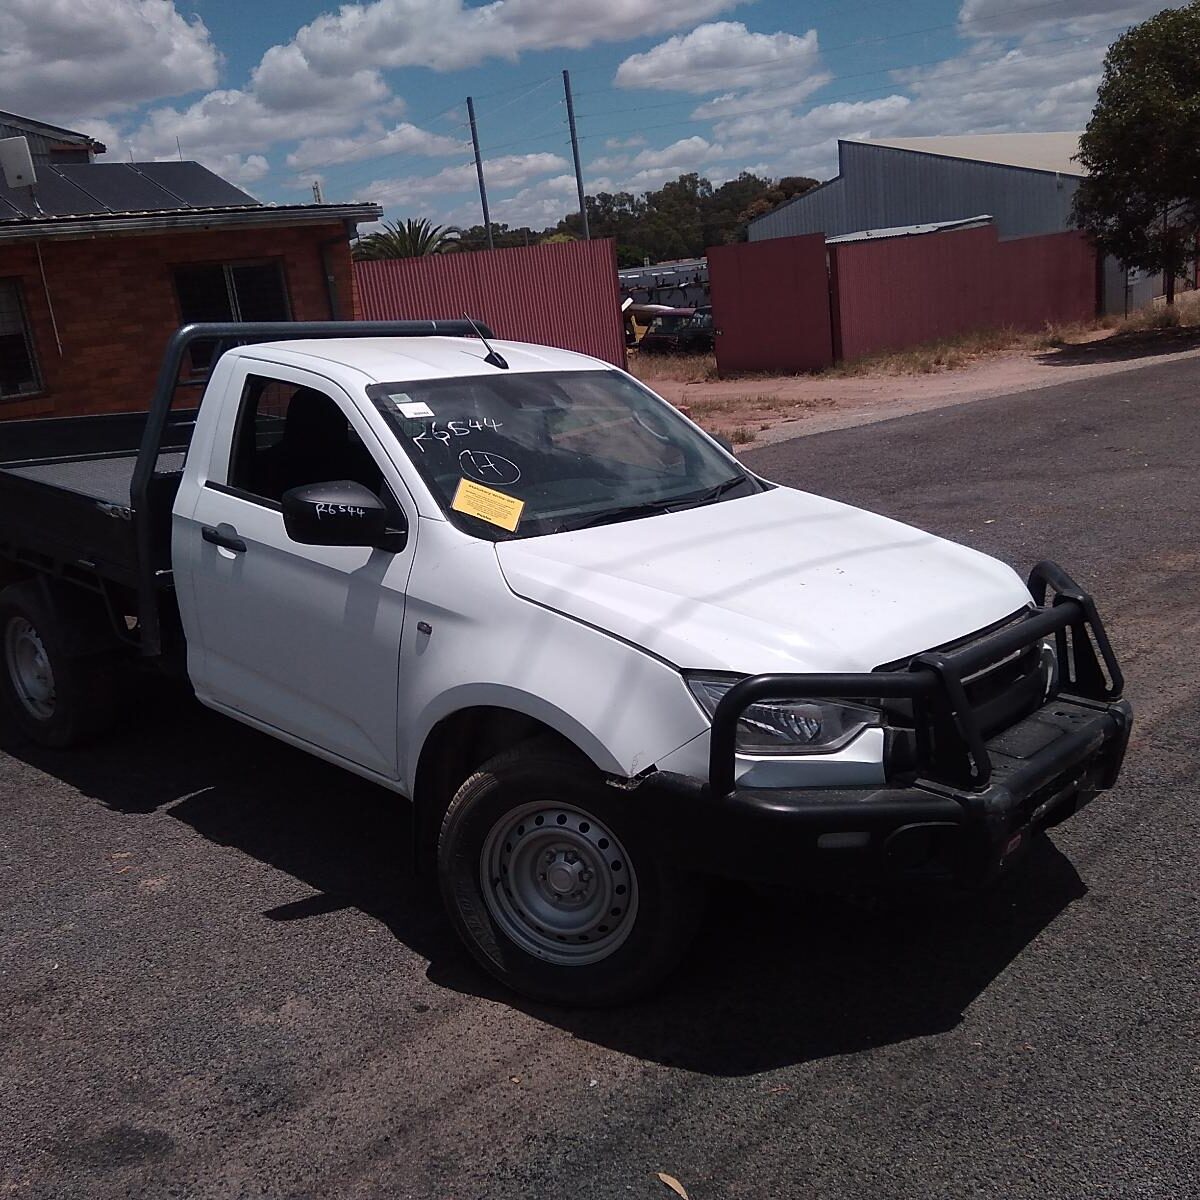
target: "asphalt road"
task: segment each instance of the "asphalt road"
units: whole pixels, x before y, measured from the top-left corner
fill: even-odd
[[[671,1197],[654,1172],[676,1175],[694,1200],[722,1198],[1125,1198],[1179,1200],[1200,1196],[1200,1021],[1197,1007],[1200,713],[1200,366],[1185,362],[789,442],[750,455],[756,468],[779,480],[877,509],[1026,566],[1042,555],[1059,559],[1100,596],[1140,717],[1122,784],[1065,827],[1004,890],[974,904],[852,905],[830,899],[719,893],[691,962],[660,997],[619,1012],[568,1013],[530,1005],[498,992],[460,952],[436,907],[410,880],[399,855],[404,820],[390,796],[177,698],[149,696],[120,735],[85,753],[51,753],[11,744],[0,763],[0,1194],[24,1197],[662,1197]]]

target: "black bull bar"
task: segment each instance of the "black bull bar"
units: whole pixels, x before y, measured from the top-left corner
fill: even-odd
[[[1100,701],[1117,700],[1123,689],[1123,677],[1092,598],[1057,563],[1042,560],[1030,572],[1028,584],[1036,605],[1015,621],[958,648],[919,653],[910,660],[908,669],[836,674],[763,674],[740,680],[719,700],[711,723],[709,784],[714,797],[734,792],[737,725],[744,711],[754,703],[800,700],[910,700],[913,705],[917,745],[917,773],[920,777],[977,791],[988,786],[992,769],[983,731],[965,692],[964,680],[1027,647],[1053,636],[1058,664],[1059,693]]]

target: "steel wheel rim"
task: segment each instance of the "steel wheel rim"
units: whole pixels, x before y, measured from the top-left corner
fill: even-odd
[[[480,861],[482,891],[490,913],[507,937],[527,952],[553,965],[580,966],[598,962],[612,955],[628,939],[637,915],[638,891],[635,871],[621,843],[604,824],[577,806],[540,802],[528,803],[510,811],[494,824],[483,844]]]
[[[49,720],[55,713],[56,695],[53,671],[43,643],[35,627],[24,617],[12,617],[5,630],[5,656],[8,673],[17,697],[26,711],[39,720]]]

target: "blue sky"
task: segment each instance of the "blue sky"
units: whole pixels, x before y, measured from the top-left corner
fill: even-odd
[[[645,190],[692,169],[720,182],[747,168],[766,174],[833,175],[838,137],[900,137],[951,133],[1081,129],[1091,108],[1105,47],[1120,30],[1163,6],[1152,0],[694,0],[681,4],[657,0],[373,0],[334,8],[303,0],[9,0],[0,9],[0,107],[92,132],[107,143],[111,158],[175,157],[197,158],[267,202],[310,200],[312,180],[319,178],[327,201],[376,199],[392,220],[417,215],[461,225],[480,221],[463,100],[474,95],[494,220],[548,226],[575,205],[561,78],[563,67],[572,73],[587,190]]]

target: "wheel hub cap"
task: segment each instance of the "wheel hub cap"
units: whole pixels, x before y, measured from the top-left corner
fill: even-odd
[[[578,807],[536,802],[514,809],[495,824],[485,840],[480,860],[481,880],[488,909],[506,935],[525,951],[556,965],[585,965],[608,957],[628,938],[637,911],[637,882],[626,852],[613,833],[594,817]]]
[[[29,621],[21,617],[12,617],[5,630],[5,663],[16,696],[26,710],[37,719],[46,720],[54,715],[56,701],[55,682],[48,655],[37,631]]]

